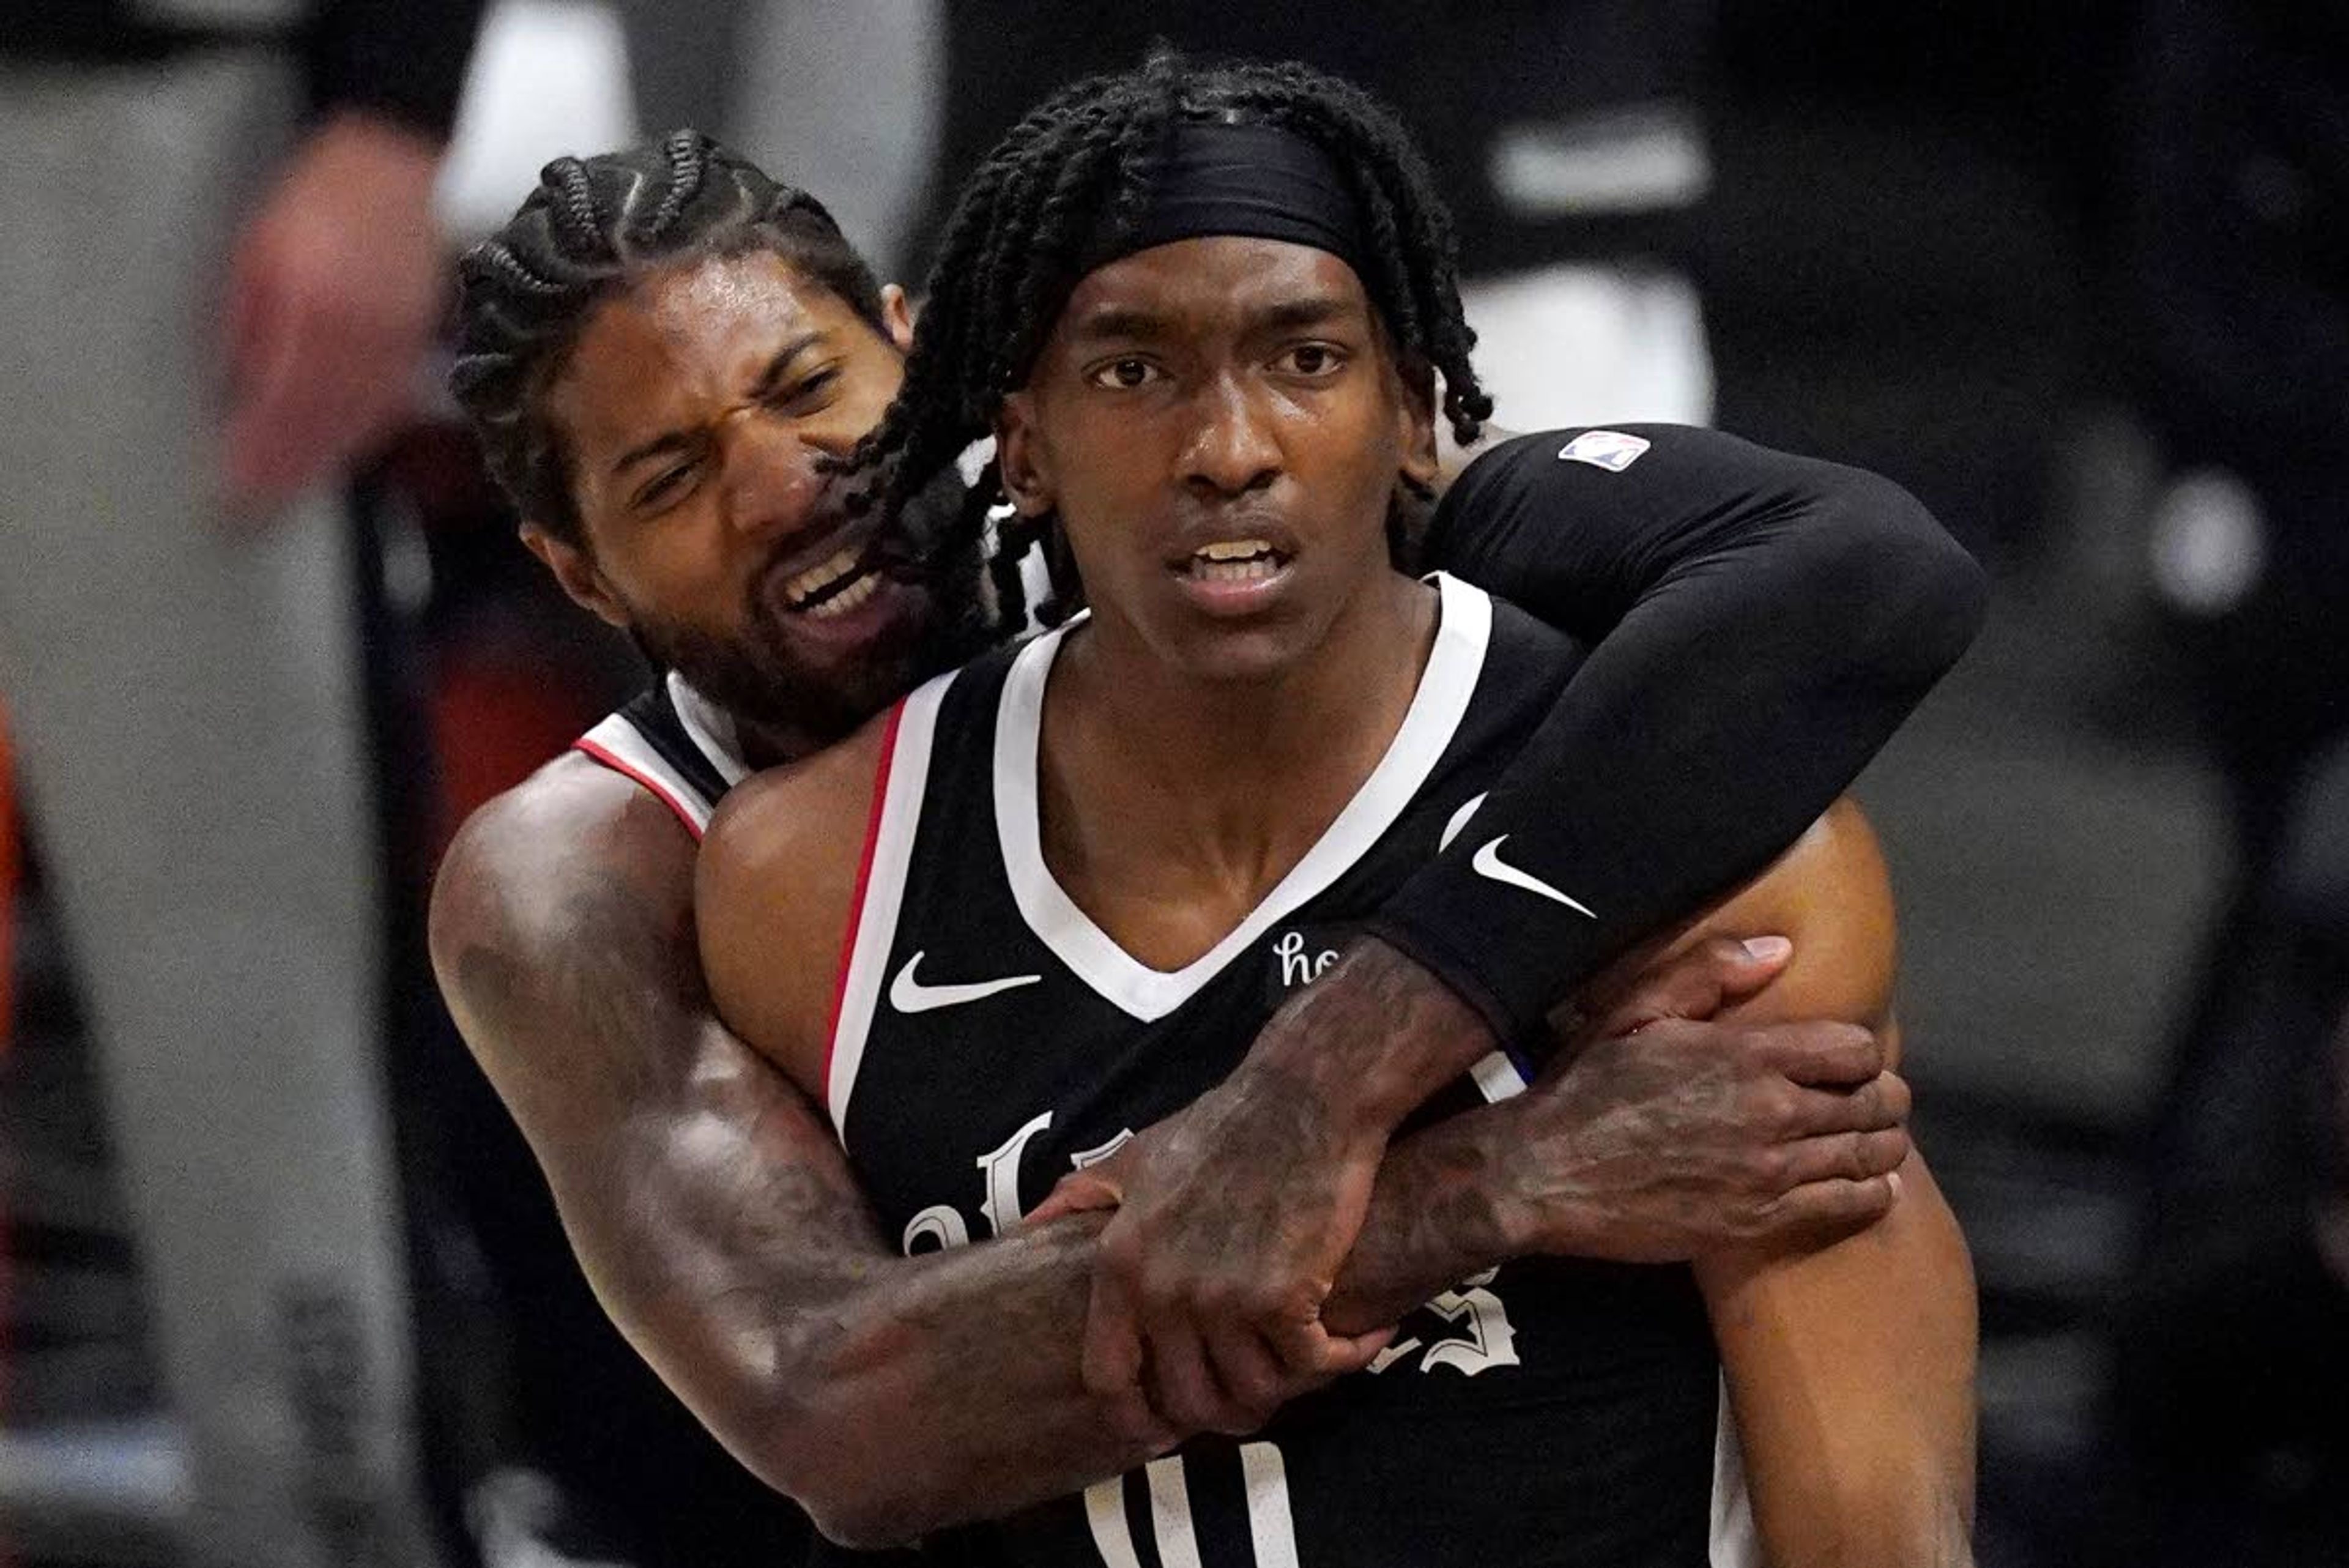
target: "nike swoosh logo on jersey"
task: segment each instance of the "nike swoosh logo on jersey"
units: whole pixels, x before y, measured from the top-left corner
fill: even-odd
[[[1041,981],[1040,974],[1027,974],[978,982],[929,985],[916,980],[915,969],[926,955],[918,950],[895,975],[889,989],[889,1002],[898,1012],[911,1014],[974,1002],[1012,990]]]
[[[1498,850],[1508,836],[1503,835],[1485,843],[1476,851],[1472,862],[1473,870],[1486,878],[1548,898],[1596,920],[1595,913],[1579,902],[1544,881],[1499,859]]]

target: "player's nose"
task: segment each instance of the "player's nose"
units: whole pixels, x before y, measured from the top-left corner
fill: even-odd
[[[1183,479],[1193,490],[1221,497],[1234,497],[1266,487],[1279,472],[1282,454],[1261,396],[1235,375],[1210,378],[1188,401],[1192,421],[1182,452]]]
[[[738,532],[762,536],[792,532],[807,525],[826,481],[819,462],[822,454],[790,431],[754,418],[736,420],[729,428],[725,446],[726,517]]]

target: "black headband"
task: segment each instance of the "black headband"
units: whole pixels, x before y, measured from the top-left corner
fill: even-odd
[[[1234,235],[1288,241],[1334,254],[1364,276],[1363,259],[1369,251],[1361,209],[1339,164],[1316,142],[1278,127],[1258,123],[1188,120],[1178,122],[1150,168],[1143,208],[1129,227],[1106,226],[1080,255],[1081,275],[1148,248],[1191,238]]]

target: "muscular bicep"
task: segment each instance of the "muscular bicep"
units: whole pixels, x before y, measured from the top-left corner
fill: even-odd
[[[1833,1240],[1814,1238],[1701,1260],[1697,1267],[1731,1391],[1758,1523],[1772,1561],[1781,1568],[1850,1561],[1937,1563],[1963,1562],[1971,1508],[1976,1322],[1972,1278],[1963,1239],[1922,1158],[1913,1153],[1902,1169],[1902,1193],[1888,1217],[1858,1233]],[[1701,924],[1700,929],[1789,935],[1796,953],[1783,979],[1736,1010],[1755,1019],[1834,1017],[1889,1030],[1895,940],[1889,881],[1866,821],[1848,804],[1837,806],[1765,877]]]
[[[1765,873],[1686,929],[1665,950],[1675,952],[1711,935],[1779,934],[1794,940],[1794,956],[1776,981],[1730,1009],[1724,1016],[1757,1023],[1800,1019],[1834,1019],[1875,1028],[1898,1048],[1893,1021],[1897,968],[1897,926],[1889,874],[1875,835],[1858,807],[1847,797],[1830,807]]]
[[[499,803],[466,828],[444,865],[434,898],[432,941],[436,970],[460,1029],[535,1153],[581,1264],[614,1321],[686,1401],[730,1444],[753,1441],[771,1416],[776,1334],[788,1332],[793,1310],[834,1300],[885,1254],[836,1146],[805,1099],[779,1071],[727,1032],[711,1014],[698,965],[691,904],[693,846],[647,797],[647,814],[596,795],[594,782]]]
[[[574,1137],[602,1130],[672,1072],[678,1042],[709,1011],[693,953],[690,898],[692,843],[651,799],[624,782],[558,772],[561,763],[479,812],[461,830],[438,873],[431,909],[431,955],[443,995],[468,1044],[543,1159],[566,1149]]]

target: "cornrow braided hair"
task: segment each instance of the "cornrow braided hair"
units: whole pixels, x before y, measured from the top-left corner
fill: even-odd
[[[1432,366],[1444,379],[1443,411],[1463,444],[1475,441],[1493,409],[1469,359],[1475,340],[1460,306],[1454,226],[1421,155],[1393,114],[1360,88],[1299,63],[1197,65],[1163,51],[1137,70],[1087,78],[1062,89],[1019,121],[971,176],[942,235],[899,397],[846,465],[866,475],[852,507],[880,506],[894,530],[907,501],[973,442],[990,433],[1005,394],[1023,383],[1076,282],[1081,252],[1103,232],[1129,234],[1147,198],[1154,159],[1177,120],[1209,119],[1273,125],[1317,142],[1346,173],[1364,217],[1368,244],[1362,282],[1402,357]],[[958,523],[975,530],[988,517],[999,531],[992,572],[997,601],[1009,626],[1028,616],[1016,561],[1041,540],[1053,589],[1036,614],[1048,626],[1065,616],[1079,596],[1072,564],[1051,520],[1004,516],[990,469]]]
[[[585,545],[560,435],[544,407],[546,393],[595,307],[654,272],[683,262],[771,251],[834,295],[878,330],[886,333],[879,287],[871,270],[812,194],[774,182],[749,161],[697,131],[682,130],[628,150],[588,158],[563,157],[544,166],[538,186],[504,227],[460,257],[460,343],[449,382],[481,443],[489,467],[522,514],[574,545]]]

